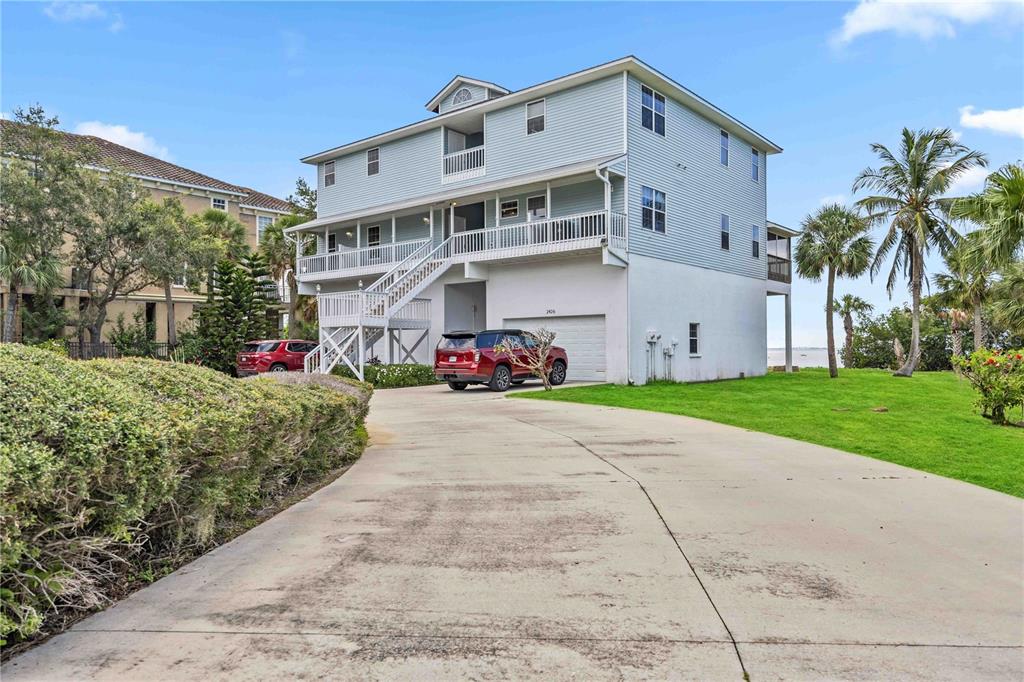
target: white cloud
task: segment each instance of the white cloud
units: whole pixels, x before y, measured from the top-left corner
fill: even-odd
[[[845,206],[848,200],[847,194],[835,194],[833,195],[827,195],[822,197],[818,203],[822,206],[836,204],[841,206]]]
[[[97,121],[80,122],[75,128],[74,132],[85,135],[92,135],[161,159],[168,160],[170,156],[168,149],[158,143],[151,137],[145,133],[130,130],[126,125],[109,124]]]
[[[988,130],[993,132],[1017,136],[1024,138],[1024,107],[1013,108],[1004,110],[984,110],[975,114],[973,105],[960,108],[960,125],[965,127]]]
[[[59,1],[47,4],[43,9],[44,14],[53,20],[63,23],[86,21],[109,21],[108,30],[115,33],[123,29],[125,25],[122,15],[116,12],[110,13],[98,3],[82,2],[67,2]]]
[[[970,194],[980,191],[984,185],[985,180],[991,172],[988,168],[975,166],[969,169],[953,181],[946,193],[947,196],[956,197],[964,196]]]
[[[856,7],[844,15],[842,27],[831,37],[833,46],[840,47],[848,44],[857,38],[874,33],[891,32],[901,36],[912,36],[925,40],[941,37],[950,38],[955,37],[957,27],[993,20],[1005,16],[1020,16],[1019,8],[1014,7],[1015,3],[997,2],[985,0],[861,0]]]

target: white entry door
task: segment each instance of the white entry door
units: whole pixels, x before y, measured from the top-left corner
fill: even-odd
[[[568,358],[568,379],[583,381],[606,381],[606,354],[605,331],[606,327],[604,315],[592,315],[588,316],[559,316],[532,318],[505,318],[504,327],[532,330],[542,327],[556,333],[554,344],[565,348]]]

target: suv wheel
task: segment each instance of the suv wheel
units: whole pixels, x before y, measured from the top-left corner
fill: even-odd
[[[448,381],[447,383],[450,389],[455,391],[459,391],[463,390],[467,387],[467,383],[463,382],[453,381]]]
[[[549,375],[549,382],[551,385],[556,386],[563,384],[566,378],[566,364],[560,360],[554,362]]]
[[[495,369],[489,383],[490,390],[497,392],[503,392],[507,390],[511,384],[512,377],[510,369],[504,365],[498,365]]]
[[[270,372],[287,372],[288,370],[287,365],[280,363],[274,363],[269,369]]]

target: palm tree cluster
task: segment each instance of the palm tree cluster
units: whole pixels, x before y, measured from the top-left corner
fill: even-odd
[[[890,296],[901,279],[907,283],[911,297],[911,345],[895,375],[911,376],[921,357],[921,314],[927,256],[936,250],[943,257],[948,271],[932,278],[952,332],[954,356],[963,352],[963,332],[969,321],[975,349],[982,347],[990,336],[985,323],[986,315],[1008,328],[1024,333],[1024,265],[1020,262],[1024,246],[1024,167],[1009,164],[988,176],[983,192],[963,199],[947,196],[956,181],[972,170],[987,165],[986,155],[962,145],[950,129],[918,130],[904,129],[895,150],[881,144],[870,145],[880,164],[864,169],[853,182],[853,192],[868,192],[851,208],[835,205],[825,206],[807,217],[794,254],[799,274],[817,282],[827,272],[826,323],[830,376],[837,376],[832,317],[837,311],[843,318],[846,340],[843,353],[847,365],[852,359],[853,317],[864,315],[871,309],[863,300],[848,294],[836,299],[834,289],[835,277],[856,277],[869,269],[872,280],[886,269],[886,288]],[[867,235],[873,225],[883,230],[876,246]],[[957,222],[978,228],[961,235]]]

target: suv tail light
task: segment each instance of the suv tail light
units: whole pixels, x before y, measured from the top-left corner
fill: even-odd
[[[481,355],[481,354],[479,350],[475,350],[473,360],[478,363],[480,361]]]

